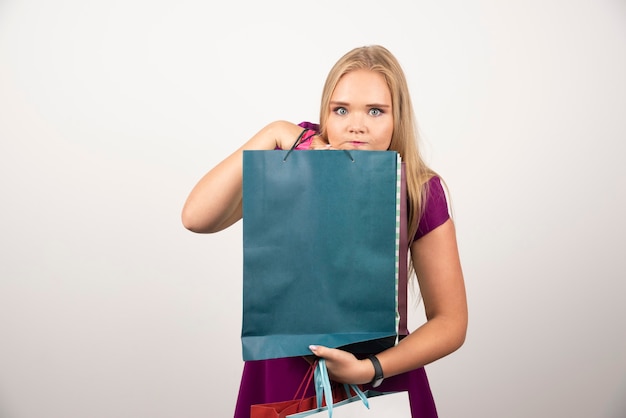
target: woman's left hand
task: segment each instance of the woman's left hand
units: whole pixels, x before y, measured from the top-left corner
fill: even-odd
[[[340,383],[357,384],[365,384],[371,382],[374,376],[374,371],[372,363],[368,359],[360,360],[350,353],[339,349],[330,348],[323,346],[310,345],[310,350],[317,356],[325,359],[330,379]]]
[[[324,141],[319,135],[315,135],[311,141],[310,150],[328,150],[333,149],[330,144]]]

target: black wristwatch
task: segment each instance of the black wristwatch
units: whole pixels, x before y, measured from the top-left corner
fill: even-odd
[[[374,367],[375,373],[373,380],[370,382],[371,386],[375,388],[379,386],[383,382],[384,378],[382,367],[379,361],[375,355],[370,355],[368,358],[372,363]]]

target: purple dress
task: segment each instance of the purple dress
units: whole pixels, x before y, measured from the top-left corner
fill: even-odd
[[[239,418],[250,418],[250,405],[284,401],[293,399],[296,391],[309,367],[309,363],[302,357],[292,357],[275,359],[252,361],[245,361],[234,417]],[[420,368],[415,370],[387,378],[383,382],[376,390],[381,391],[408,391],[411,405],[412,418],[437,418],[436,408],[424,368]],[[427,182],[428,191],[424,211],[419,223],[416,240],[444,223],[449,217],[447,202],[444,191],[438,178],[434,177]],[[302,141],[295,149],[308,149],[312,136],[305,134]],[[316,124],[304,123],[300,126],[314,130],[318,129]],[[306,396],[314,396],[314,389],[311,385]],[[365,390],[370,389],[369,385],[364,385]]]

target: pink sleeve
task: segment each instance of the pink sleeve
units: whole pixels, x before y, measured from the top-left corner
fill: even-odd
[[[314,123],[309,122],[304,122],[299,123],[300,127],[307,129],[304,133],[300,142],[295,149],[300,150],[309,150],[313,136],[317,134],[319,130],[319,125]]]

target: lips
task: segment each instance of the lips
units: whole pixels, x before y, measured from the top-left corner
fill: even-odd
[[[358,149],[365,146],[369,145],[370,144],[366,141],[350,140],[343,140],[337,147],[337,149]]]

